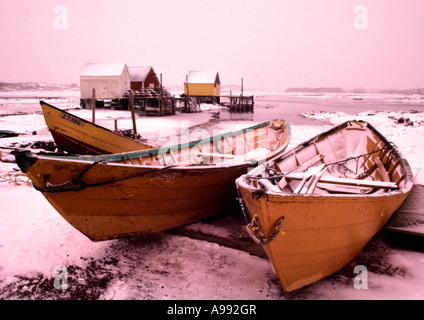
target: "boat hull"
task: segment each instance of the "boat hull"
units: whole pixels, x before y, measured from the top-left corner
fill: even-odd
[[[328,197],[324,198],[320,196],[287,196],[283,198],[272,195],[267,195],[258,200],[256,194],[240,181],[239,187],[247,212],[256,214],[263,229],[264,234],[268,235],[272,232],[271,228],[281,216],[284,216],[283,227],[284,235],[277,235],[273,241],[263,246],[285,291],[292,291],[317,281],[339,270],[355,258],[372,238],[387,222],[395,210],[400,206],[407,196],[407,193],[400,193],[387,196],[365,197]]]
[[[97,125],[41,101],[40,103],[46,123],[58,148],[73,154],[90,155],[120,153],[153,148],[155,147],[120,135],[112,131]]]
[[[95,187],[91,187],[76,191],[60,192],[43,192],[43,194],[59,213],[72,225],[92,240],[105,240],[156,232],[191,223],[212,216],[236,205],[236,191],[234,187],[234,180],[239,176],[247,172],[247,165],[235,166],[228,170],[224,168],[189,169],[185,168],[171,168],[153,172],[156,168],[148,167],[133,167],[104,165],[100,164],[90,169],[84,177],[84,181],[88,184],[111,180],[120,177],[134,177],[122,181]],[[75,177],[75,172],[83,171],[87,166],[86,164],[74,163],[71,168],[66,162],[59,164],[46,160],[38,160],[26,174],[34,181],[38,181],[37,177],[44,176],[49,172],[60,172],[60,176],[51,177],[49,181],[53,185],[62,183]]]

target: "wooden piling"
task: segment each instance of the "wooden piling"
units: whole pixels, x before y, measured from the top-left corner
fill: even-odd
[[[129,90],[129,102],[131,110],[132,121],[133,127],[133,137],[135,138],[137,135],[136,121],[135,116],[134,103],[134,99],[132,90]]]
[[[92,123],[95,124],[95,117],[96,101],[96,95],[95,88],[93,88],[92,91]]]

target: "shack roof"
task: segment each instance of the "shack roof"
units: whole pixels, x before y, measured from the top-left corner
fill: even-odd
[[[137,82],[141,82],[145,81],[147,77],[151,70],[153,70],[152,66],[137,66],[135,67],[128,67],[129,72],[131,81]]]
[[[84,68],[80,75],[83,76],[120,76],[127,65],[124,63],[87,63]]]
[[[220,81],[219,76],[217,71],[210,71],[194,70],[190,70],[188,73],[188,83],[213,83],[220,84]]]

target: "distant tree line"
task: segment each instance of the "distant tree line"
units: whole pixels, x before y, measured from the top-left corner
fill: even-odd
[[[372,93],[395,94],[420,94],[424,95],[424,88],[399,89],[380,89],[372,90],[360,88],[349,90],[345,90],[340,87],[293,87],[285,90],[285,92],[297,92],[320,93]]]
[[[30,90],[55,90],[62,89],[60,90],[67,89],[75,89],[79,87],[77,83],[65,84],[50,84],[31,82],[14,82],[16,83],[8,82],[0,82],[0,91],[7,91]]]
[[[293,88],[289,88],[284,91],[287,92],[302,92],[321,93],[343,93],[344,91],[342,88],[338,87],[320,87],[316,88],[306,87],[295,87]]]

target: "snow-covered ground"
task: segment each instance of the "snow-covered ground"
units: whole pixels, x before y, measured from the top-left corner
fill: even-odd
[[[424,253],[402,249],[391,245],[385,241],[384,234],[377,235],[358,257],[357,262],[368,269],[368,289],[355,289],[355,276],[340,272],[292,293],[283,292],[268,260],[245,252],[205,241],[191,239],[166,232],[129,239],[100,242],[92,242],[68,224],[45,199],[41,194],[28,185],[5,147],[20,147],[36,141],[52,141],[41,114],[0,117],[0,128],[26,133],[18,137],[0,139],[1,154],[0,177],[0,299],[203,299],[207,300],[224,299],[238,300],[331,299],[424,299]],[[395,143],[408,160],[415,175],[424,167],[424,150],[420,142],[424,134],[424,114],[419,112],[369,111],[354,116],[335,112],[304,112],[304,117],[326,121],[325,125],[292,125],[292,138],[290,148],[345,120],[361,119],[369,122],[391,141]],[[139,117],[136,122],[139,133],[148,140],[159,144],[165,142],[168,135],[178,134],[190,126],[197,126],[202,129],[226,131],[252,125],[252,121],[212,121],[207,112],[156,118]],[[126,111],[97,110],[96,123],[112,129],[116,118],[120,129],[131,128],[131,118]],[[72,110],[76,115],[90,119],[91,110]]]

